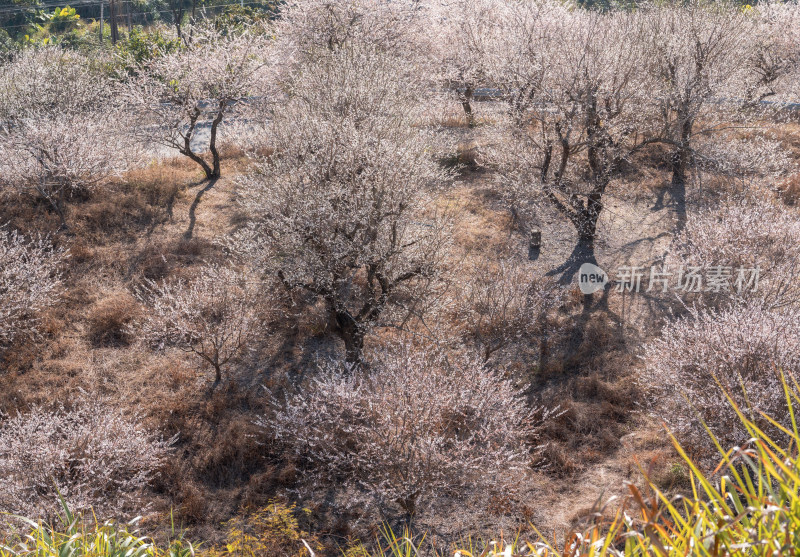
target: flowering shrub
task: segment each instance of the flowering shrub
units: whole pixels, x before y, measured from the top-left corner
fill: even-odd
[[[215,370],[215,385],[222,381],[223,371],[232,360],[239,356],[253,338],[261,323],[257,310],[260,301],[257,288],[243,275],[232,269],[209,266],[203,269],[199,277],[190,283],[180,280],[166,282],[160,285],[150,280],[138,293],[139,299],[151,308],[147,318],[138,328],[133,326],[132,334],[139,333],[144,341],[158,349],[172,346],[195,355]]]
[[[27,517],[52,518],[59,507],[59,494],[77,511],[93,510],[105,517],[140,509],[138,497],[167,457],[170,443],[147,431],[138,418],[125,417],[118,410],[99,402],[83,402],[71,411],[59,406],[54,411],[37,406],[27,413],[7,418],[0,423],[0,509]]]
[[[726,391],[751,419],[763,426],[763,419],[759,413],[766,412],[787,427],[785,408],[786,401],[780,379],[780,372],[790,376],[800,373],[800,311],[796,308],[769,309],[758,303],[741,304],[722,310],[692,310],[688,316],[666,326],[660,338],[645,347],[646,368],[643,374],[643,382],[660,400],[659,415],[672,430],[697,445],[714,450],[700,420],[706,423],[724,446],[743,445],[749,438],[749,432],[742,427],[736,413],[728,403],[722,390]]]
[[[705,292],[698,298],[710,305],[719,305],[738,299],[761,300],[768,307],[780,307],[800,303],[800,284],[797,279],[800,274],[800,221],[793,211],[765,199],[757,200],[727,200],[717,206],[709,207],[689,216],[685,229],[675,238],[665,264],[674,270],[681,266],[727,266],[730,288],[720,288],[720,292]],[[759,269],[757,284],[737,286],[738,269]],[[748,272],[746,280],[751,278]]]
[[[506,260],[495,266],[484,263],[476,265],[463,291],[455,302],[455,316],[464,331],[465,340],[477,347],[487,362],[492,355],[516,342],[537,341],[543,345],[552,329],[556,329],[556,324],[549,314],[563,302],[565,292],[553,281],[544,277],[531,278],[529,271],[512,260]]]
[[[448,355],[438,350],[419,350],[408,344],[402,344],[376,355],[367,368],[357,369],[351,366],[331,366],[321,371],[308,387],[281,405],[264,423],[293,452],[311,466],[306,476],[312,485],[341,485],[354,487],[366,495],[367,501],[383,508],[399,508],[409,516],[432,499],[448,495],[481,494],[513,489],[528,467],[539,422],[519,391],[509,381],[470,357]]]
[[[114,83],[80,54],[57,47],[25,49],[5,66],[0,74],[0,187],[7,186],[18,191],[33,193],[48,202],[66,227],[65,204],[69,196],[78,190],[91,190],[128,166],[132,155],[127,149],[126,120],[116,96]]]
[[[15,231],[8,233],[0,227],[0,346],[7,345],[20,336],[35,332],[37,324],[37,313],[46,308],[53,303],[58,293],[61,282],[59,268],[65,257],[63,250],[51,248],[46,239],[26,240]]]

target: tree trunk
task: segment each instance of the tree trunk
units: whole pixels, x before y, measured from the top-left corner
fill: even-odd
[[[602,199],[602,193],[596,191],[588,196],[586,209],[580,212],[578,218],[578,224],[579,242],[588,247],[592,247],[596,236],[598,220],[603,208]],[[602,186],[597,190],[604,190],[606,186]]]
[[[363,332],[357,331],[358,332],[348,333],[342,336],[345,343],[345,361],[350,364],[360,364],[362,360],[362,356],[364,341],[364,336]]]
[[[227,99],[219,102],[218,112],[212,123],[210,132],[209,149],[212,155],[212,171],[210,177],[207,172],[207,178],[217,178],[221,176],[221,169],[220,156],[216,144],[218,128],[224,117],[228,102]]]
[[[475,127],[475,122],[473,110],[471,105],[473,98],[473,89],[471,86],[467,86],[463,94],[460,95],[460,100],[464,111],[467,118],[469,127]]]
[[[345,361],[349,364],[360,364],[362,360],[362,355],[364,340],[364,333],[363,329],[347,311],[336,311],[335,315],[336,329],[337,335],[345,342]]]
[[[50,201],[52,207],[60,218],[60,225],[59,230],[64,231],[69,231],[69,227],[67,223],[66,218],[63,207],[63,202],[52,198],[48,196],[48,200]]]
[[[219,363],[214,363],[215,376],[215,380],[212,388],[216,388],[221,382],[222,380],[222,376],[221,367]]]
[[[41,196],[50,203],[51,207],[59,217],[60,221],[59,231],[69,231],[64,210],[65,200],[64,191],[67,186],[61,185],[55,194],[51,193],[43,177],[42,180],[36,189]]]
[[[183,7],[182,0],[170,0],[170,8],[172,13],[173,19],[176,29],[177,36],[180,40],[184,40],[182,33],[182,29]]]
[[[199,165],[202,169],[206,177],[206,179],[210,180],[219,177],[219,163],[217,160],[216,168],[214,168],[207,163],[204,159],[192,151],[190,150],[181,150],[181,152]]]
[[[686,186],[688,165],[692,154],[688,148],[682,145],[673,153],[672,162],[672,176],[670,190],[674,202],[679,232],[685,226],[686,220]]]
[[[210,143],[214,146],[212,150],[212,155],[214,158],[214,166],[209,165],[204,159],[192,150],[191,141],[199,118],[201,114],[200,109],[196,107],[190,118],[189,128],[183,138],[184,142],[182,146],[179,146],[179,152],[188,157],[202,167],[206,177],[209,180],[219,177],[220,168],[219,161],[219,156],[216,150],[215,141],[216,143],[216,128],[223,116],[219,113],[212,124]]]
[[[682,113],[683,121],[680,131],[680,140],[679,144],[675,149],[672,155],[671,168],[672,172],[671,187],[671,193],[675,205],[679,231],[685,226],[686,220],[686,187],[687,175],[692,156],[690,144],[692,135],[693,125],[693,119],[685,113]]]

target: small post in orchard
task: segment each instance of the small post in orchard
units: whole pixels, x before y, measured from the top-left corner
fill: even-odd
[[[529,244],[529,248],[532,250],[536,250],[540,249],[541,245],[541,236],[542,234],[540,229],[535,228],[530,231]]]

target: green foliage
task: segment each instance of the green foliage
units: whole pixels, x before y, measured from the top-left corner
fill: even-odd
[[[278,10],[279,3],[267,1],[260,6],[241,6],[235,5],[226,7],[225,10],[214,18],[213,23],[214,27],[222,34],[226,34],[238,32],[250,27],[254,23],[264,22],[274,18]]]
[[[0,542],[0,557],[189,557],[195,554],[195,548],[180,535],[165,547],[160,547],[150,540],[140,536],[134,528],[136,521],[123,525],[110,521],[88,525],[81,516],[72,513],[62,498],[61,524],[51,526],[23,518],[18,519],[29,527],[28,534],[9,541]]]
[[[417,539],[413,536],[408,528],[404,529],[402,535],[398,537],[390,527],[384,526],[381,530],[375,541],[375,547],[369,549],[363,544],[359,543],[343,552],[343,557],[416,557],[436,550],[425,545],[425,536],[422,536]]]
[[[80,16],[75,9],[68,5],[63,8],[56,7],[52,12],[37,10],[30,27],[24,36],[23,41],[26,46],[44,46],[54,44],[61,44],[66,33],[71,35],[64,46],[72,46],[85,31],[79,33]]]
[[[136,26],[132,30],[127,39],[118,43],[117,47],[120,57],[125,61],[126,69],[131,69],[134,65],[181,49],[181,42],[179,38],[171,36],[162,28],[154,27],[146,30],[140,26]]]
[[[82,20],[80,16],[75,9],[68,5],[62,8],[56,8],[51,12],[37,10],[24,29],[24,33],[16,37],[17,47],[36,47],[52,45],[58,45],[71,49],[95,49],[99,47],[98,24]]]
[[[20,48],[19,44],[15,41],[12,38],[4,29],[0,29],[0,63],[11,58]]]
[[[80,20],[80,16],[75,9],[68,5],[63,8],[55,8],[52,13],[43,12],[40,16],[41,21],[49,26],[49,31],[57,33],[64,32],[75,27]]]
[[[262,555],[277,555],[297,557],[308,555],[309,548],[313,551],[321,551],[322,547],[316,537],[301,528],[297,518],[298,510],[295,504],[288,505],[272,502],[268,506],[242,518],[236,518],[225,523],[228,530],[226,547],[208,552],[206,557],[258,557]],[[302,513],[307,514],[311,512],[307,509],[302,509]]]
[[[302,529],[298,521],[298,510],[295,504],[288,505],[272,502],[268,506],[242,518],[237,518],[227,522],[227,542],[224,548],[212,550],[205,555],[209,557],[255,557],[271,555],[279,555],[289,557],[300,557],[308,554],[308,549],[318,552],[323,549],[316,537]],[[307,514],[311,512],[307,509],[302,509],[302,513]]]

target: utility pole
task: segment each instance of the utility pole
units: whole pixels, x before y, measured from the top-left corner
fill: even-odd
[[[103,42],[104,20],[104,1],[101,1],[100,6],[100,28],[99,37],[100,43],[102,46]]]
[[[132,21],[131,4],[131,0],[126,0],[127,16],[128,33],[130,37],[130,35],[132,31]]]
[[[110,0],[110,19],[111,35],[112,43],[116,45],[118,38],[117,18],[116,17],[117,13],[116,4],[116,0]]]

